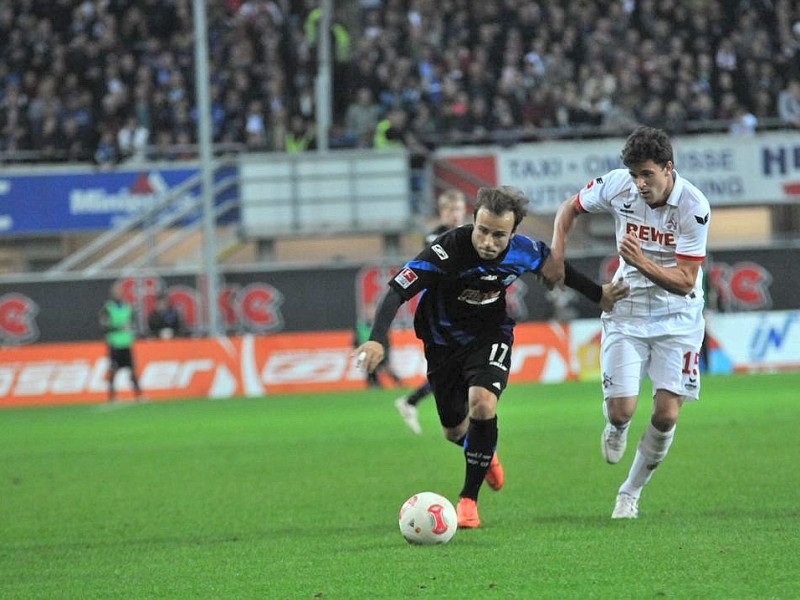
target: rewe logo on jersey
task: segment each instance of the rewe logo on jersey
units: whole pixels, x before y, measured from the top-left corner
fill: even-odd
[[[633,233],[640,241],[651,241],[663,246],[670,246],[674,247],[676,244],[674,232],[662,232],[650,225],[641,225],[630,222],[626,224],[626,233]]]

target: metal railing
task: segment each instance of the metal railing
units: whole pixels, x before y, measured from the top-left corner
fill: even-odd
[[[115,265],[119,269],[130,269],[143,266],[187,238],[201,227],[203,220],[199,218],[187,224],[181,222],[196,213],[200,215],[203,205],[202,195],[189,196],[191,191],[201,186],[202,173],[198,172],[167,192],[150,208],[127,219],[119,225],[107,231],[71,254],[43,273],[45,278],[58,278],[69,272],[78,272],[87,276],[95,275]],[[216,182],[211,192],[214,198],[238,185],[238,177],[230,174]],[[216,205],[214,213],[215,221],[239,206],[239,195]],[[144,247],[159,234],[180,223],[180,227],[159,243],[148,248]],[[233,166],[231,160],[215,164],[215,171]],[[116,264],[127,256],[131,256],[130,261]],[[145,249],[143,253],[135,253],[140,247]],[[133,234],[127,239],[120,241],[128,234]],[[180,206],[174,206],[180,200]]]

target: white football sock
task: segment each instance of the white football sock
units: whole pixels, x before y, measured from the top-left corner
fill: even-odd
[[[644,486],[650,479],[656,467],[664,460],[673,441],[676,427],[674,425],[668,432],[660,432],[650,422],[640,441],[627,478],[620,487],[619,492],[627,494],[638,499]]]

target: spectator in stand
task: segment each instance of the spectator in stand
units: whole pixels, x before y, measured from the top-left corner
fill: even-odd
[[[348,106],[345,118],[345,127],[347,136],[352,140],[352,144],[358,148],[367,148],[372,146],[372,140],[380,115],[380,107],[375,101],[371,90],[367,87],[360,87],[356,93],[355,101]]]
[[[253,100],[249,103],[245,119],[245,126],[246,144],[249,149],[256,150],[264,150],[267,146],[267,133],[262,104],[259,100]]]
[[[105,128],[102,132],[96,149],[94,153],[94,159],[95,163],[100,169],[105,170],[111,169],[118,163],[119,159],[118,151],[116,145],[113,131],[109,128]]]
[[[121,161],[128,161],[141,162],[145,160],[148,146],[150,133],[148,129],[144,127],[136,116],[130,115],[126,121],[125,125],[118,131],[117,138],[117,143]]]
[[[69,162],[75,163],[90,160],[92,155],[91,143],[78,127],[77,122],[74,118],[67,118],[63,121],[62,130],[63,138],[62,147],[66,153],[64,159]]]
[[[742,105],[737,102],[734,106],[732,118],[729,127],[729,131],[732,135],[741,136],[751,136],[755,135],[758,124],[758,120],[756,116],[746,110]]]
[[[350,14],[337,10],[332,29],[334,103],[333,126],[338,132],[346,127],[347,101],[355,90],[365,87],[390,110],[403,109],[411,129],[436,144],[450,141],[447,136],[490,142],[498,128],[505,142],[554,134],[569,135],[606,120],[628,94],[636,97],[635,106],[666,111],[676,101],[683,106],[694,132],[703,130],[700,121],[717,119],[724,94],[733,93],[739,103],[765,124],[779,116],[792,125],[794,116],[782,117],[778,108],[791,101],[790,81],[800,79],[800,13],[796,2],[731,2],[704,0],[703,9],[690,11],[684,3],[660,5],[653,1],[588,3],[578,0],[557,3],[483,3],[467,10],[462,3],[442,3],[433,12],[426,4],[393,2],[354,5]],[[74,125],[64,126],[71,116],[92,150],[99,142],[98,122],[109,128],[115,141],[127,115],[135,114],[156,139],[163,130],[174,140],[196,127],[190,1],[97,2],[58,0],[43,11],[38,1],[5,2],[0,12],[0,141],[5,161],[21,160],[20,152],[48,150],[51,156],[84,156],[81,151],[69,151],[61,137],[74,139]],[[277,111],[288,124],[297,115],[313,121],[315,99],[312,94],[321,11],[316,1],[301,2],[223,2],[208,5],[208,29],[214,112],[213,141],[245,144],[248,109],[254,99],[262,103],[263,122],[271,124]],[[265,142],[258,133],[251,141],[252,149],[283,149],[286,136],[268,130]],[[531,105],[531,92],[543,89],[553,101],[545,116],[536,117],[540,100]],[[483,125],[483,102],[494,122]],[[556,118],[557,105],[566,106]]]
[[[315,148],[315,140],[314,125],[304,120],[302,116],[298,115],[292,116],[288,130],[285,135],[283,143],[283,150],[289,153],[295,153],[307,151]]]
[[[781,91],[778,97],[778,116],[785,122],[795,128],[800,128],[800,80],[791,80],[785,89]]]

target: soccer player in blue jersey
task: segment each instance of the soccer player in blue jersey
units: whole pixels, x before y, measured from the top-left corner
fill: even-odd
[[[465,223],[467,212],[467,204],[465,194],[458,189],[450,188],[441,193],[437,200],[437,206],[439,218],[439,223],[425,237],[425,247],[434,243],[439,236],[448,231]],[[421,427],[419,423],[417,406],[421,400],[427,397],[432,391],[430,384],[426,379],[424,383],[410,393],[396,399],[395,406],[404,421],[411,431],[417,434],[421,434]]]
[[[407,264],[388,284],[388,289],[379,306],[369,340],[356,349],[357,362],[368,371],[373,371],[383,358],[389,328],[401,304],[418,294],[422,294],[415,313],[415,333],[423,341],[428,373],[445,438],[463,448],[466,465],[464,482],[457,506],[459,528],[475,528],[480,526],[477,504],[479,490],[485,478],[491,489],[499,490],[504,482],[503,469],[495,453],[498,439],[497,403],[508,381],[515,322],[506,313],[505,289],[526,272],[536,273],[549,285],[561,280],[546,244],[515,233],[526,212],[527,198],[516,188],[502,186],[481,188],[478,192],[473,217],[475,223],[449,230]],[[608,310],[627,293],[625,286],[608,284],[601,287],[575,270],[567,262],[563,282]]]

